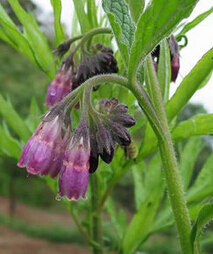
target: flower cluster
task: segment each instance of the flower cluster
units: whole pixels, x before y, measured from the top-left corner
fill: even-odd
[[[107,163],[111,162],[114,156],[115,142],[121,145],[129,145],[131,141],[131,137],[126,128],[133,126],[135,122],[131,116],[127,114],[128,107],[126,105],[118,104],[118,100],[114,98],[110,100],[106,99],[100,100],[99,105],[99,112],[93,111],[93,120],[89,119],[88,115],[82,118],[79,126],[75,129],[70,138],[70,124],[69,115],[67,116],[64,108],[58,103],[44,116],[43,120],[35,132],[24,147],[18,165],[20,167],[26,167],[30,174],[37,174],[41,176],[49,175],[54,179],[59,173],[59,191],[58,195],[61,197],[66,196],[70,200],[77,200],[81,198],[85,199],[89,178],[89,173],[93,172],[97,169],[99,156]]]
[[[172,35],[168,37],[169,49],[170,49],[171,65],[171,81],[175,82],[178,75],[180,66],[179,51],[179,47],[177,42],[174,36]],[[153,50],[152,55],[154,63],[154,65],[157,72],[158,66],[158,64],[160,52],[160,45],[156,45],[158,46]]]
[[[64,60],[57,74],[55,79],[53,80],[48,88],[46,98],[46,105],[50,107],[54,105],[54,104],[62,99],[73,90],[89,78],[100,74],[104,74],[117,73],[118,71],[117,62],[113,55],[112,49],[104,46],[100,44],[91,46],[90,52],[82,52],[81,60],[79,64],[74,64],[73,56],[72,54]]]
[[[91,121],[91,128],[90,141],[91,145],[90,158],[90,173],[94,172],[98,166],[98,157],[100,156],[104,162],[109,163],[112,161],[114,155],[115,145],[115,141],[120,145],[124,146],[128,146],[131,142],[131,138],[129,133],[126,128],[130,127],[135,125],[135,120],[131,116],[127,114],[128,108],[126,105],[118,104],[118,99],[114,98],[110,100],[106,99],[99,100],[99,107],[100,115],[96,116],[95,123]]]

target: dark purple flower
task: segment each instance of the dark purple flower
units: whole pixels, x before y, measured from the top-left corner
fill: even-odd
[[[57,102],[61,100],[67,95],[71,92],[72,84],[72,75],[71,70],[66,71],[62,70],[59,70],[57,74],[55,79],[53,80],[48,88],[46,98],[46,106],[52,106]]]
[[[66,149],[60,176],[59,185],[59,197],[67,196],[68,200],[78,200],[81,198],[86,199],[86,194],[89,178],[89,170],[90,148],[89,135],[88,128],[84,125],[80,125],[74,134],[69,144]]]
[[[89,173],[94,173],[96,170],[98,166],[99,158],[97,143],[96,136],[96,130],[91,130],[90,128],[90,158],[89,163],[90,165],[89,169]]]
[[[170,49],[171,65],[171,81],[175,82],[179,72],[180,64],[179,47],[177,42],[174,36],[172,35],[168,37],[169,49]],[[160,45],[157,45],[154,50],[153,50],[151,54],[153,59],[154,66],[157,73],[158,68],[158,64],[160,52]]]
[[[96,75],[102,74],[113,73],[117,73],[118,71],[117,62],[113,55],[113,53],[112,49],[104,46],[100,44],[98,44],[91,46],[90,51],[91,52],[85,52],[82,54],[81,61],[77,69],[76,68],[76,73],[75,77],[73,81],[73,89],[74,89],[84,82],[86,80]],[[97,90],[98,85],[97,87],[93,90]]]
[[[179,71],[180,66],[179,55],[179,47],[177,42],[174,36],[172,34],[168,39],[170,49],[171,61],[171,79],[174,83],[176,79]]]
[[[114,142],[112,137],[110,133],[102,123],[100,122],[98,125],[98,130],[96,134],[97,146],[98,153],[103,161],[104,161],[109,164],[112,160],[114,155]]]
[[[65,135],[63,139],[62,134],[62,126],[61,121],[58,115],[48,121],[42,121],[33,135],[28,141],[24,147],[18,164],[19,167],[26,167],[29,174],[34,174],[34,175],[38,174],[42,176],[49,175],[53,178],[57,176],[60,170],[62,163],[63,156],[68,137],[68,131]]]

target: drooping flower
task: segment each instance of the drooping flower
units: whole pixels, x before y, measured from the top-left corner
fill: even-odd
[[[87,53],[89,52],[84,52],[82,55],[81,61],[76,71],[75,81],[74,82],[73,87],[75,88],[81,84],[86,80],[92,77],[100,74],[104,74],[117,73],[118,71],[117,62],[113,55],[113,52],[111,48],[107,47],[104,46],[100,44],[96,44],[96,45],[91,46],[89,54]]]
[[[111,163],[114,155],[115,146],[115,142],[122,146],[128,146],[131,142],[131,137],[129,133],[126,128],[128,128],[135,125],[135,121],[132,116],[127,114],[128,109],[127,105],[119,104],[116,98],[110,99],[101,99],[99,102],[99,111],[101,114],[101,118],[98,114],[95,116],[96,120],[96,124],[92,121],[90,128],[90,140],[91,144],[90,163],[90,168],[89,173],[94,173],[98,166],[98,161],[99,155],[103,161],[107,163]]]
[[[49,112],[37,128],[37,129],[33,135],[28,141],[24,147],[19,161],[17,165],[22,168],[23,167],[27,168],[28,173],[35,175],[40,175],[42,176],[49,175],[54,178],[57,176],[61,168],[65,148],[68,138],[68,130],[64,137],[62,135],[62,123],[59,115],[55,115],[55,113]]]
[[[179,53],[179,47],[177,42],[174,36],[172,34],[168,39],[169,43],[171,59],[171,79],[174,83],[176,79],[179,71],[180,66]]]
[[[69,57],[65,59],[65,60],[62,64],[56,76],[56,77],[51,83],[48,88],[46,96],[46,106],[52,107],[56,102],[58,102],[71,92],[72,88],[73,78],[71,66],[72,66],[72,59],[73,58]]]
[[[78,200],[81,198],[86,199],[86,194],[89,178],[89,172],[90,146],[89,131],[86,124],[80,124],[76,130],[65,152],[65,155],[63,160],[63,164],[61,170],[59,184],[59,197],[67,196],[68,200]]]

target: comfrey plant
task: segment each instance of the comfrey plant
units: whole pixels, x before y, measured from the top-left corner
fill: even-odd
[[[0,155],[13,157],[18,160],[18,167],[26,167],[28,173],[41,176],[68,208],[85,241],[91,248],[92,253],[97,254],[112,251],[122,254],[130,254],[139,251],[147,251],[146,242],[149,236],[166,228],[171,229],[175,224],[175,239],[179,241],[176,253],[191,254],[201,254],[200,236],[203,228],[212,218],[213,204],[211,198],[213,193],[212,176],[213,154],[209,158],[197,176],[192,177],[196,158],[201,149],[201,138],[192,136],[213,134],[213,114],[199,115],[178,123],[176,117],[196,91],[207,84],[213,69],[213,49],[209,50],[182,81],[174,95],[169,97],[170,84],[176,81],[179,73],[181,48],[187,45],[186,33],[213,12],[213,7],[187,24],[180,22],[189,16],[198,1],[194,0],[151,0],[145,9],[145,0],[134,1],[116,0],[102,0],[102,11],[94,0],[72,0],[75,8],[73,34],[79,34],[67,40],[60,22],[61,0],[51,0],[54,15],[55,41],[57,48],[54,52],[54,57],[44,36],[34,19],[22,8],[17,0],[7,0],[24,28],[21,33],[0,4],[0,38],[15,48],[28,58],[52,80],[47,90],[45,104],[49,109],[44,115],[36,130],[36,121],[29,117],[26,121],[22,120],[9,102],[0,95],[0,113],[8,126],[19,136],[19,140],[8,132],[8,128],[0,128],[2,137]],[[134,199],[128,199],[136,209],[129,223],[123,209],[118,210],[111,192],[126,174],[134,190]],[[190,138],[178,155],[173,143]],[[102,222],[102,212],[108,213],[111,223],[109,228]],[[36,103],[32,100],[31,115],[39,111]],[[168,247],[167,252],[172,253],[172,249]],[[113,37],[117,45],[111,43]],[[113,45],[116,49],[114,54],[112,49]]]

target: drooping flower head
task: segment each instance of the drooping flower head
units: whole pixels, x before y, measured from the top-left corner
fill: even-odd
[[[42,122],[40,123],[35,132],[28,141],[24,147],[18,164],[19,167],[26,167],[29,174],[38,175],[42,176],[49,175],[54,178],[58,175],[62,164],[62,160],[66,144],[69,136],[68,130],[64,136],[62,132],[63,123],[61,119],[60,114],[57,114],[54,110],[47,113]]]
[[[117,73],[118,71],[117,62],[113,55],[113,52],[111,48],[107,47],[104,46],[100,44],[95,44],[97,45],[92,45],[90,49],[90,52],[83,52],[82,54],[81,61],[76,71],[76,74],[74,84],[73,83],[74,88],[75,88],[81,84],[86,80],[92,77],[100,74],[104,74]]]
[[[72,68],[72,63],[73,65],[72,59],[73,58],[69,57],[65,59],[60,68],[57,74],[56,73],[56,78],[52,81],[48,88],[46,96],[46,106],[52,107],[56,102],[58,102],[71,92],[72,88],[73,79]]]
[[[89,179],[89,172],[90,146],[89,131],[85,123],[80,125],[75,131],[72,138],[65,151],[63,162],[61,169],[59,184],[59,197],[67,196],[68,199],[77,201],[81,198],[86,199],[86,193],[88,185]]]
[[[127,114],[128,108],[127,106],[122,104],[118,104],[118,100],[115,98],[111,99],[103,99],[99,101],[99,111],[102,115],[101,119],[96,120],[96,128],[93,127],[93,130],[90,135],[91,144],[90,165],[90,173],[92,173],[97,169],[98,165],[98,157],[100,156],[102,160],[109,164],[112,160],[114,155],[116,141],[120,145],[124,146],[128,146],[131,142],[131,137],[129,133],[126,128],[132,127],[135,123],[135,120],[131,116]]]

